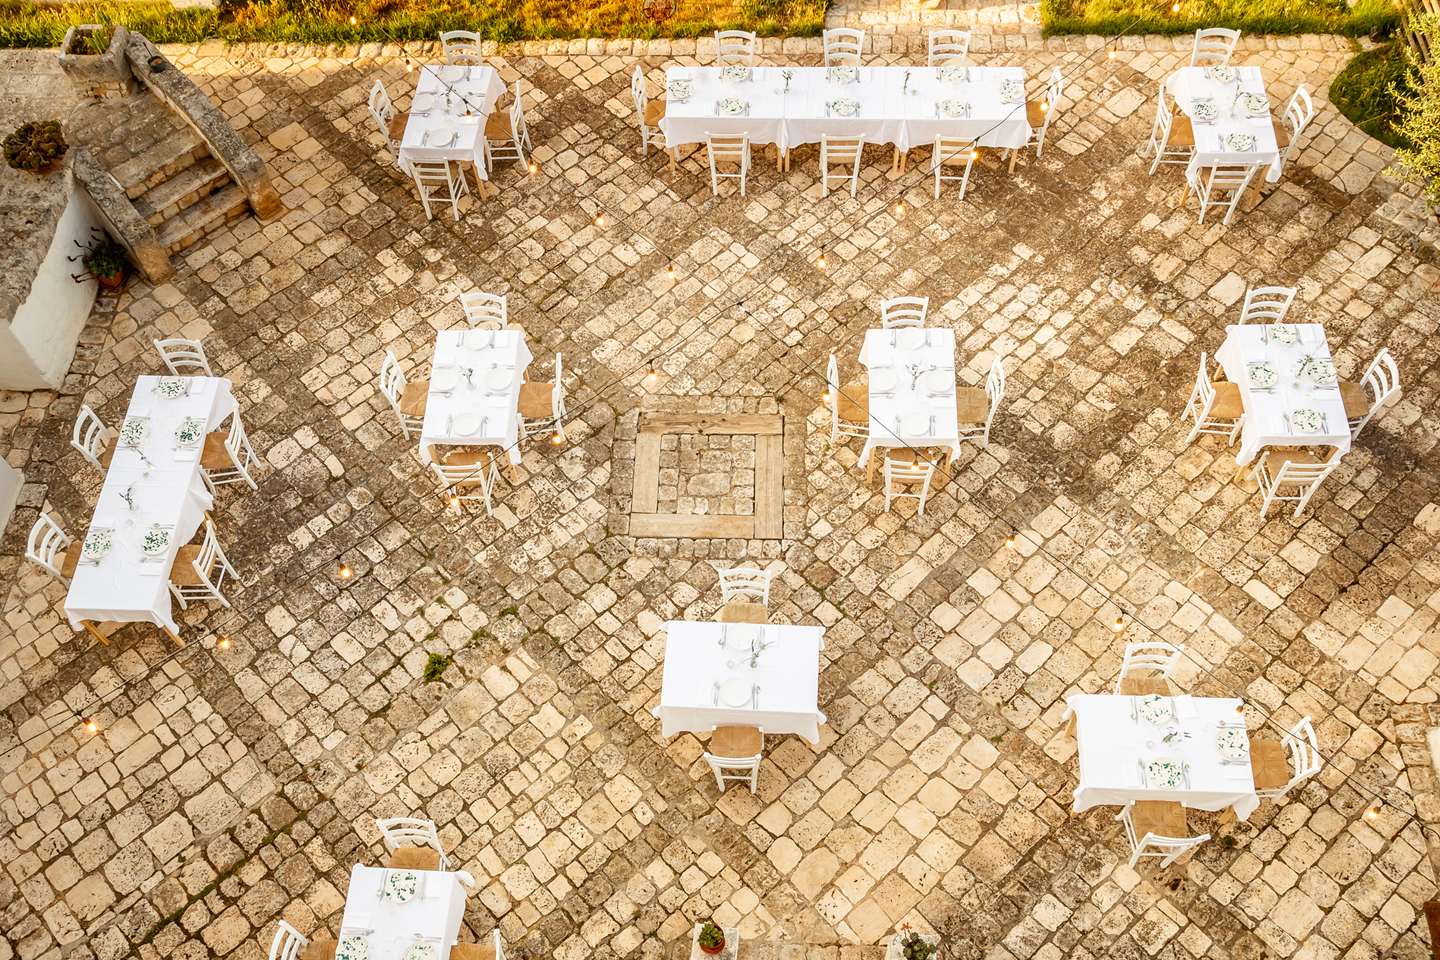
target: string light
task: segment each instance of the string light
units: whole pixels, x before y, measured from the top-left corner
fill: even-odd
[[[669,279],[674,280],[675,278],[675,269],[672,261],[668,269],[668,275]]]
[[[1124,612],[1122,608],[1120,615],[1118,615],[1114,623],[1113,628],[1117,634],[1123,632],[1124,628],[1124,619],[1123,621]]]
[[[1114,60],[1116,56],[1116,50],[1112,47],[1108,52],[1108,59]]]
[[[972,149],[971,160],[978,160],[980,155],[978,148],[973,150]]]
[[[652,359],[649,363],[647,378],[653,384],[657,379],[657,372],[655,368],[654,360]]]
[[[1178,13],[1180,9],[1180,2],[1175,2],[1172,6],[1172,12]]]
[[[1015,533],[1012,529],[1011,531],[1007,536],[1006,545],[1013,547],[1015,543]]]
[[[1367,819],[1377,820],[1380,814],[1382,805],[1380,801],[1376,801],[1366,812]]]
[[[352,15],[349,19],[352,25],[356,25],[357,21],[356,17]]]
[[[452,491],[449,497],[449,502],[451,506],[459,508],[460,504],[460,498],[458,497],[458,493]]]
[[[896,214],[903,214],[904,210],[904,205],[903,201],[896,202],[895,209]]]
[[[604,217],[602,213],[596,217],[595,221],[597,225],[603,227],[604,225]]]
[[[91,719],[86,725],[87,730],[93,733],[98,730],[98,724],[95,720]]]
[[[228,649],[230,646],[230,640],[226,637],[221,637],[218,641],[217,645],[223,649]]]
[[[560,445],[563,441],[563,435],[557,430],[552,436],[552,443],[556,445]]]
[[[347,564],[342,561],[339,570],[339,576],[343,579],[348,579],[352,577],[353,573],[352,569]],[[336,561],[341,560],[337,554]]]
[[[825,248],[822,246],[818,262],[818,267],[822,270],[826,268]]]
[[[1048,110],[1048,100],[1042,100],[1040,104],[1040,108],[1043,112]]]
[[[534,174],[538,171],[538,167],[536,163],[532,162],[528,165],[529,174]]]
[[[406,69],[407,73],[409,72],[413,72],[414,67],[413,63],[407,60],[406,63]]]

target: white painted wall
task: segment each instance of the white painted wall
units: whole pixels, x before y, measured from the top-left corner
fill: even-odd
[[[83,264],[65,259],[80,252],[73,241],[88,247],[91,227],[101,227],[101,220],[88,195],[74,184],[48,252],[34,280],[28,298],[17,311],[8,328],[0,326],[0,389],[25,390],[59,388],[62,384],[100,285],[92,279],[76,284],[71,275],[83,272]]]
[[[3,459],[0,459],[0,534],[5,530],[18,500],[23,482],[23,475]]]

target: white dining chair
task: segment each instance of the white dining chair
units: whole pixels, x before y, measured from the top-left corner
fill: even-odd
[[[277,920],[278,925],[269,954],[269,960],[319,960],[324,957],[333,958],[339,941],[322,939],[310,940],[284,920]]]
[[[869,439],[868,387],[864,384],[852,383],[840,386],[836,356],[832,351],[828,360],[827,370],[825,400],[831,411],[832,426],[831,445],[835,446],[841,436]]]
[[[956,393],[958,436],[961,441],[969,440],[978,444],[981,449],[987,448],[994,417],[1005,394],[1005,376],[1003,364],[1000,358],[996,356],[987,375],[985,389],[957,386]]]
[[[507,329],[508,315],[508,306],[507,297],[478,291],[460,294],[460,300],[469,329],[473,329],[482,324],[496,324],[495,330],[503,331]]]
[[[1157,671],[1161,680],[1169,680],[1185,650],[1185,645],[1156,640],[1131,643],[1126,644],[1125,652],[1116,681],[1115,695],[1126,695],[1125,682],[1131,671],[1140,670]]]
[[[737,599],[755,598],[763,605],[768,605],[769,594],[773,578],[773,571],[752,568],[732,567],[718,573],[722,605]]]
[[[563,423],[566,413],[561,354],[557,351],[555,359],[555,383],[541,382],[522,382],[518,401],[519,431],[521,440],[527,438],[531,433],[553,430],[558,441],[566,439]]]
[[[178,376],[199,376],[214,377],[205,354],[202,341],[182,338],[152,341],[171,375]]]
[[[642,148],[642,157],[647,155],[648,149],[652,144],[669,155],[672,169],[676,167],[677,151],[669,145],[660,124],[665,115],[667,101],[665,95],[651,101],[641,65],[637,65],[631,79],[631,91],[640,128]]]
[[[1359,382],[1339,381],[1339,387],[1353,441],[1377,411],[1400,393],[1401,387],[1398,374],[1398,368],[1387,348],[1382,348]],[[1373,402],[1368,398],[1367,389],[1375,395]]]
[[[745,196],[751,156],[749,133],[718,136],[706,132],[706,140],[712,187],[712,195],[718,196],[718,184],[720,179],[730,178],[738,179],[740,196]],[[734,173],[721,172],[720,164],[734,167]]]
[[[1161,858],[1161,869],[1169,866],[1185,852],[1196,847],[1210,838],[1209,834],[1189,838],[1185,809],[1180,803],[1171,801],[1132,801],[1124,806],[1116,819],[1122,822],[1132,851],[1128,866],[1132,869],[1142,857]]]
[[[1186,169],[1187,189],[1182,201],[1182,207],[1193,189],[1200,203],[1199,223],[1203,224],[1207,210],[1212,207],[1222,207],[1226,211],[1221,225],[1228,226],[1246,191],[1255,177],[1264,175],[1263,170],[1268,169],[1269,163],[1255,162],[1254,163],[1217,165],[1210,168]]]
[[[963,200],[968,189],[968,183],[974,163],[979,157],[980,149],[976,140],[956,137],[936,136],[930,164],[934,179],[934,194],[936,199],[940,199],[942,180],[960,181],[959,199]],[[959,174],[945,174],[943,169],[947,166],[963,166],[963,171]]]
[[[1310,95],[1303,83],[1296,89],[1279,120],[1272,119],[1272,124],[1278,145],[1281,151],[1279,172],[1282,175],[1292,153],[1296,148],[1303,133],[1313,118],[1315,112]]]
[[[26,557],[44,568],[68,586],[82,556],[83,542],[69,537],[55,521],[42,510],[28,537]]]
[[[188,601],[200,599],[217,599],[224,607],[230,608],[231,604],[221,592],[226,576],[238,577],[238,573],[229,562],[220,546],[213,522],[208,514],[204,518],[204,536],[201,544],[186,545],[179,548],[170,572],[169,589],[183,609],[188,609]]]
[[[718,787],[722,792],[726,789],[726,781],[734,780],[748,783],[751,793],[755,792],[759,771],[763,758],[763,728],[744,726],[714,726],[709,750],[702,754],[715,776]],[[723,772],[727,770],[742,772],[738,774]]]
[[[207,434],[200,455],[201,475],[213,496],[217,487],[244,481],[252,490],[259,489],[251,474],[251,468],[258,462],[248,441],[241,417],[238,398],[231,413],[229,430],[216,430]]]
[[[412,178],[416,186],[428,220],[434,220],[430,202],[442,200],[450,202],[455,221],[460,220],[459,199],[470,191],[462,170],[457,163],[445,160],[412,160],[410,164]],[[485,152],[488,158],[488,146]]]
[[[1149,157],[1153,151],[1155,158],[1148,172],[1153,175],[1161,164],[1188,164],[1195,154],[1196,147],[1192,121],[1189,117],[1175,112],[1172,101],[1168,100],[1163,80],[1158,86],[1157,112],[1151,135],[1142,156]]]
[[[1271,324],[1282,322],[1291,307],[1298,288],[1275,286],[1247,289],[1238,325],[1245,325],[1252,321]]]
[[[885,490],[885,512],[889,512],[892,501],[904,498],[912,498],[918,501],[918,515],[924,515],[924,510],[935,469],[934,463],[916,458],[912,460],[896,459],[887,454],[884,461],[883,471]],[[919,484],[919,492],[906,492],[897,488],[901,485],[914,485]]]
[[[1250,739],[1250,758],[1257,796],[1274,799],[1282,797],[1303,781],[1320,772],[1323,763],[1311,717],[1305,716],[1277,741],[1255,738]]]
[[[380,373],[379,382],[380,391],[387,399],[396,415],[405,438],[409,440],[411,428],[417,431],[422,429],[430,381],[408,382],[393,351],[387,349]]]
[[[853,137],[832,137],[823,134],[821,138],[819,164],[822,181],[822,196],[828,196],[828,191],[832,180],[843,182],[848,179],[850,183],[850,194],[852,198],[856,196],[859,174],[863,155],[864,135]],[[848,172],[833,175],[830,171],[831,166],[849,164],[850,168]]]
[[[1319,486],[1340,464],[1338,449],[1332,447],[1326,457],[1321,458],[1302,450],[1276,450],[1267,452],[1258,458],[1258,462],[1250,476],[1258,482],[1263,498],[1261,518],[1265,519],[1272,502],[1295,502],[1294,517],[1299,518]]]
[[[951,65],[964,66],[968,65],[968,49],[971,38],[971,30],[940,29],[928,31],[928,66],[937,67]]]
[[[1232,444],[1241,431],[1245,417],[1243,399],[1238,385],[1229,381],[1212,381],[1207,370],[1207,354],[1202,351],[1196,382],[1181,418],[1182,422],[1188,417],[1194,417],[1195,424],[1185,442],[1191,443],[1202,433],[1221,435],[1227,437],[1227,445]]]
[[[381,80],[376,80],[369,95],[369,111],[392,159],[398,164],[401,145],[407,120],[406,116],[397,112]]]
[[[888,329],[911,327],[923,327],[928,309],[928,297],[899,297],[881,301],[880,310],[882,329]]]
[[[483,65],[484,61],[481,50],[481,38],[478,33],[462,30],[454,30],[440,33],[443,54],[448,65]]]
[[[1044,100],[1036,101],[1027,99],[1025,106],[1027,124],[1029,131],[1025,147],[1035,146],[1037,160],[1041,157],[1048,127],[1057,113],[1065,85],[1063,74],[1058,66],[1053,69],[1047,82]],[[1013,149],[1008,151],[1010,158],[1009,170],[1013,173],[1019,150]]]
[[[385,818],[374,821],[390,853],[388,869],[432,870],[450,871],[450,864],[439,839],[436,825],[433,821],[408,817]]]
[[[847,28],[835,28],[823,30],[822,41],[825,67],[840,65],[852,65],[858,67],[861,61],[861,55],[864,38],[864,31]]]
[[[485,131],[485,163],[487,171],[492,171],[496,160],[517,160],[522,168],[527,165],[526,152],[533,149],[524,115],[522,81],[517,78],[514,89],[514,98],[507,112],[495,110],[487,120]]]
[[[1214,66],[1227,65],[1241,34],[1241,31],[1222,28],[1196,29],[1190,66]]]
[[[71,444],[73,448],[79,451],[86,460],[103,474],[107,473],[117,445],[116,439],[95,413],[88,405],[82,404],[79,414],[73,428]]]
[[[449,955],[449,960],[506,960],[500,937],[500,932],[497,927],[493,932],[493,941],[491,946],[487,947],[477,943],[470,943],[462,942],[452,945]],[[463,871],[458,871],[456,875],[469,876]]]
[[[428,465],[436,475],[442,488],[442,493],[458,515],[464,516],[461,500],[481,500],[484,504],[487,516],[493,516],[492,496],[499,474],[498,455],[482,447],[467,447],[463,449],[450,451],[441,462],[432,462]]]
[[[717,66],[721,68],[730,65],[754,66],[757,39],[755,33],[739,30],[717,31],[715,35]]]

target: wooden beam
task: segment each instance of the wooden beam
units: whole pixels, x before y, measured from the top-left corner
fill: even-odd
[[[783,476],[784,470],[782,437],[778,435],[761,435],[756,438],[755,467],[755,511],[754,537],[761,539],[781,539],[783,535]]]
[[[639,435],[656,434],[741,435],[767,436],[781,434],[783,427],[783,416],[777,415],[745,414],[724,416],[700,414],[677,415],[669,414],[642,414],[639,429]]]
[[[746,516],[690,515],[665,514],[631,514],[629,534],[634,537],[713,539],[754,539],[755,518]]]
[[[658,477],[661,441],[661,434],[639,434],[636,440],[634,477],[632,495],[632,513],[645,514],[655,514],[658,508]]]

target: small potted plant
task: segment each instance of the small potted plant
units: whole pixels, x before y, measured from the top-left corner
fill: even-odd
[[[914,932],[908,923],[900,927],[901,933],[891,938],[886,960],[931,960],[939,952],[939,937],[935,935],[924,935]]]
[[[40,174],[50,173],[60,165],[68,148],[59,121],[55,120],[25,122],[6,137],[3,143],[4,158],[10,167]]]
[[[697,942],[702,952],[708,955],[717,955],[723,951],[726,942],[723,930],[711,920],[707,920],[702,926],[697,938]]]
[[[76,240],[76,245],[83,251],[80,255],[68,257],[72,262],[78,259],[83,263],[87,274],[71,275],[78,284],[93,276],[102,286],[113,289],[121,287],[125,279],[127,263],[125,248],[113,240],[103,231],[94,228],[89,246],[85,247]]]
[[[118,24],[79,24],[69,28],[62,41],[59,57],[60,65],[82,96],[109,93],[123,93],[123,86],[132,76],[125,50],[130,36],[126,28]]]

